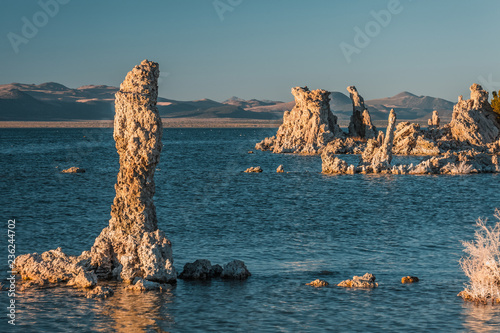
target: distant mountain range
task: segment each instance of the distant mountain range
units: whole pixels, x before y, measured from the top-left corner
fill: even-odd
[[[114,94],[118,91],[117,87],[101,85],[90,85],[72,89],[58,83],[50,82],[37,85],[14,83],[0,86],[0,121],[59,121],[82,120],[109,120],[114,118]],[[247,100],[236,97],[232,97],[222,103],[208,99],[192,101],[178,101],[159,97],[158,102],[158,108],[162,118],[215,118],[277,120],[281,119],[284,111],[293,109],[294,101],[288,102],[255,99]],[[454,103],[443,99],[426,96],[417,96],[408,92],[403,92],[392,97],[364,101],[368,108],[374,120],[386,120],[391,107],[395,109],[400,120],[424,121],[429,117],[433,110],[439,110],[442,119],[446,121],[451,115]],[[331,108],[341,121],[348,121],[352,111],[351,99],[341,92],[331,92]]]

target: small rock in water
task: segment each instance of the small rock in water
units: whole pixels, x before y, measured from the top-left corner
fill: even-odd
[[[170,289],[168,285],[140,278],[134,278],[134,283],[126,287],[127,290],[143,292],[145,291],[158,290],[163,291],[161,290],[166,290]]]
[[[61,171],[63,173],[84,173],[86,170],[82,168],[76,167],[72,167]]]
[[[247,154],[251,154],[255,153],[251,150],[247,152],[249,153]]]
[[[111,288],[99,286],[98,286],[86,293],[86,298],[95,298],[104,299],[113,295],[115,293],[114,292]]]
[[[206,259],[199,259],[192,263],[186,263],[183,270],[178,277],[178,278],[186,280],[207,280],[213,277],[218,273],[220,277],[220,272],[218,270],[219,265],[212,266],[210,261]],[[214,266],[218,266],[217,268]]]
[[[259,173],[263,171],[261,167],[259,166],[257,167],[251,167],[245,170],[244,172],[247,173]]]
[[[224,265],[223,271],[221,273],[221,278],[225,279],[229,279],[242,280],[246,279],[251,275],[243,261],[238,260],[234,260]]]
[[[378,287],[378,283],[374,281],[376,279],[374,275],[369,273],[366,273],[366,274],[360,277],[361,276],[353,276],[353,280],[347,280],[343,281],[336,286],[342,287],[353,288],[373,288]]]
[[[319,279],[317,279],[311,282],[306,284],[314,287],[324,287],[329,285],[329,283],[327,281]]]
[[[401,283],[404,284],[408,284],[412,283],[419,282],[419,278],[414,276],[406,276],[401,279]]]
[[[276,171],[278,173],[284,173],[284,169],[283,165],[279,165],[279,166]]]

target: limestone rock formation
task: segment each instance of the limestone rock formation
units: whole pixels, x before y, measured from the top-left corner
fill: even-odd
[[[392,151],[396,118],[396,114],[392,108],[388,120],[388,124],[385,137],[380,147],[379,147],[373,151],[373,155],[369,157],[364,154],[363,155],[364,162],[370,162],[373,170],[382,170],[390,168],[390,166],[392,159]],[[371,139],[370,141],[376,141],[378,144],[378,140]]]
[[[452,118],[450,125],[451,132],[454,139],[462,142],[466,142],[472,145],[483,146],[497,140],[500,133],[500,124],[488,101],[488,94],[479,84],[473,84],[470,88],[471,92],[469,100],[463,100],[462,96],[459,97],[458,102],[454,107]]]
[[[234,260],[224,265],[223,269],[220,276],[224,279],[229,279],[242,280],[246,279],[251,276],[251,275],[243,261],[238,260]]]
[[[437,110],[434,110],[432,114],[432,116],[428,121],[428,127],[431,128],[438,128],[440,125],[440,121],[439,114]]]
[[[311,91],[306,87],[294,87],[291,91],[295,98],[295,107],[290,111],[285,111],[283,118],[283,123],[279,128],[276,136],[265,139],[255,146],[256,149],[265,150],[270,150],[275,153],[292,153],[315,154],[320,153],[327,143],[337,137],[342,138],[346,136],[337,123],[337,117],[333,115],[330,109],[329,98],[330,92],[320,89]]]
[[[345,161],[337,157],[334,153],[330,152],[323,152],[321,156],[322,160],[322,173],[329,174],[341,174],[354,173],[354,169],[352,165],[351,172],[348,172],[350,167]]]
[[[219,265],[212,265],[210,261],[205,259],[196,260],[196,261],[192,263],[186,263],[183,270],[179,276],[180,279],[189,280],[206,280],[217,277],[221,275],[223,268]]]
[[[335,154],[361,154],[366,147],[366,143],[360,140],[356,140],[352,138],[348,138],[344,139],[336,138],[327,144],[327,145],[323,151],[323,153],[328,152]]]
[[[137,277],[161,283],[176,282],[176,272],[173,266],[171,243],[158,228],[153,196],[155,192],[154,173],[159,160],[162,145],[161,141],[163,131],[161,119],[156,105],[158,91],[157,82],[159,75],[159,64],[145,60],[129,72],[116,95],[115,106],[114,135],[117,150],[120,157],[120,168],[115,187],[116,195],[112,206],[109,226],[102,231],[91,250],[91,265],[95,267],[98,277],[107,279],[112,278],[120,278],[130,283]]]
[[[440,153],[440,150],[436,142],[432,139],[428,137],[427,133],[420,129],[420,125],[415,123],[405,122],[401,122],[396,127],[393,144],[393,153],[400,155],[436,155]]]
[[[378,283],[374,281],[376,280],[376,279],[374,275],[369,273],[366,273],[366,274],[360,277],[361,276],[354,276],[352,280],[347,280],[340,282],[337,286],[341,287],[354,288],[373,288],[378,287]]]
[[[377,137],[377,129],[372,123],[370,115],[364,103],[364,99],[360,96],[355,86],[350,86],[346,88],[350,95],[353,106],[353,113],[350,119],[349,130],[349,135],[352,137],[364,138],[368,139]]]
[[[153,196],[155,192],[154,173],[161,153],[162,123],[156,106],[157,98],[157,82],[159,75],[158,64],[145,60],[129,72],[116,95],[115,105],[114,136],[118,153],[120,157],[120,168],[115,186],[116,194],[111,211],[111,217],[108,227],[104,228],[92,247],[90,252],[86,251],[79,256],[67,256],[59,248],[39,254],[29,254],[20,256],[16,259],[15,266],[22,278],[52,282],[67,282],[78,287],[91,287],[100,279],[116,279],[131,283],[138,279],[162,283],[172,283],[176,281],[177,274],[173,266],[171,243],[158,228]],[[97,295],[103,293],[109,295],[105,290],[96,290]]]
[[[259,166],[255,167],[252,167],[248,168],[243,172],[248,173],[259,173],[263,172],[262,168]]]
[[[110,288],[108,287],[98,286],[93,289],[87,292],[86,293],[86,298],[90,298],[103,299],[107,298],[113,295],[114,291]]]
[[[312,286],[317,288],[320,287],[324,287],[329,285],[329,283],[327,281],[319,279],[317,279],[311,282],[306,284],[307,285]]]
[[[86,171],[85,169],[77,167],[70,167],[72,168],[65,169],[60,172],[64,173],[85,173]]]
[[[284,173],[284,169],[283,165],[279,165],[276,171],[278,173]]]
[[[404,284],[409,284],[419,282],[419,278],[414,276],[406,276],[401,279],[401,283]]]

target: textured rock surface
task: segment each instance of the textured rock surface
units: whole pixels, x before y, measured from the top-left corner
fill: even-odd
[[[434,110],[431,117],[428,121],[428,127],[431,128],[436,128],[440,126],[440,120],[438,111]]]
[[[374,275],[369,273],[366,273],[366,274],[360,277],[361,276],[354,276],[352,280],[345,280],[338,284],[339,287],[356,288],[373,288],[378,287],[378,283],[374,281],[376,279]]]
[[[388,120],[388,125],[386,130],[386,134],[381,145],[377,148],[373,150],[373,155],[368,157],[363,153],[363,158],[364,162],[369,162],[375,173],[378,170],[384,170],[389,168],[392,160],[392,151],[396,118],[396,115],[393,109],[390,112]],[[374,141],[378,144],[380,144],[378,140],[371,139],[370,141]]]
[[[320,153],[327,143],[337,137],[345,137],[345,135],[337,124],[337,117],[333,115],[330,109],[329,98],[330,92],[320,89],[311,91],[306,87],[297,87],[292,89],[292,93],[295,98],[295,107],[290,111],[285,111],[283,118],[283,123],[279,128],[276,136],[265,139],[256,145],[255,149],[266,150],[270,150],[275,153],[292,153],[315,154]]]
[[[170,290],[170,285],[160,283],[147,280],[140,278],[136,278],[132,283],[125,288],[128,290],[142,292],[156,290],[162,291],[165,290]]]
[[[350,119],[349,128],[349,135],[352,137],[367,138],[365,139],[376,138],[377,136],[377,129],[372,123],[370,115],[364,103],[364,99],[360,96],[355,86],[350,86],[346,88],[350,95],[353,106],[353,113]]]
[[[162,231],[158,230],[156,213],[153,198],[155,192],[154,173],[159,160],[162,145],[161,141],[163,128],[156,104],[157,97],[159,70],[158,64],[146,60],[129,72],[116,95],[115,106],[114,135],[117,150],[120,157],[120,168],[115,187],[116,195],[112,206],[109,226],[102,231],[91,250],[92,259],[91,264],[96,267],[98,278],[120,278],[130,283],[137,277],[158,282],[175,282],[176,272],[173,266],[171,244]]]
[[[418,124],[407,122],[401,122],[396,127],[393,144],[393,154],[406,155],[436,155],[440,153],[438,146],[435,141],[426,137],[426,133],[420,129],[420,125]],[[429,133],[430,136],[433,133]]]
[[[64,173],[85,173],[86,170],[82,168],[76,167],[70,167],[72,168],[65,169],[60,172]]]
[[[157,282],[175,282],[177,276],[173,264],[171,243],[158,228],[153,196],[155,191],[154,174],[161,150],[162,126],[156,105],[157,97],[157,80],[159,76],[158,64],[145,60],[129,72],[116,95],[115,106],[114,137],[120,160],[120,168],[115,186],[116,194],[112,207],[109,226],[103,229],[90,251],[78,256],[67,256],[59,249],[48,251],[41,254],[31,254],[20,256],[15,261],[16,268],[24,279],[53,282],[67,282],[76,287],[93,287],[98,279],[121,279],[130,283],[137,278]],[[90,294],[94,293],[110,295],[102,288],[96,286]]]
[[[497,115],[493,111],[488,101],[488,94],[479,84],[473,84],[470,88],[471,92],[469,100],[465,100],[460,96],[458,102],[454,108],[452,118],[450,125],[451,132],[454,139],[462,142],[466,142],[472,145],[482,146],[492,142],[498,139],[500,124],[497,119]]]
[[[191,280],[206,280],[217,277],[221,275],[223,268],[219,265],[212,265],[210,261],[205,259],[199,259],[192,263],[186,263],[183,270],[179,276],[180,279]]]
[[[360,140],[356,140],[352,138],[348,138],[344,139],[337,138],[332,141],[328,143],[323,152],[329,152],[335,154],[361,154],[366,146],[366,142]]]
[[[114,291],[110,288],[106,287],[98,286],[93,289],[87,292],[85,296],[88,298],[104,299],[109,297],[113,295]]]
[[[226,279],[231,279],[242,280],[246,279],[251,276],[251,275],[243,261],[238,260],[234,260],[224,265],[223,270],[221,273],[221,278]]]
[[[252,167],[248,168],[243,172],[248,173],[259,173],[263,172],[262,168],[259,166],[255,167]]]
[[[319,279],[317,279],[311,282],[306,284],[307,285],[315,287],[324,287],[329,285],[329,283],[327,281]]]
[[[334,153],[330,152],[323,152],[321,156],[322,160],[322,173],[329,174],[347,174],[348,172],[349,165],[343,160],[337,157]]]
[[[419,282],[419,278],[414,276],[406,276],[401,279],[401,283],[404,284],[409,284]]]

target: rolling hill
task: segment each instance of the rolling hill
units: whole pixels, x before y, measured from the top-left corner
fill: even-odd
[[[88,85],[73,89],[54,82],[48,82],[37,85],[16,83],[0,85],[0,121],[62,121],[85,120],[112,120],[114,115],[114,95],[119,88],[105,85]],[[234,96],[222,103],[209,99],[190,101],[180,101],[158,97],[158,108],[162,118],[194,118],[264,120],[281,120],[284,111],[293,109],[295,103],[267,100],[259,100],[255,99],[245,100]],[[374,120],[385,120],[391,108],[396,110],[399,120],[425,121],[434,110],[438,110],[443,120],[451,117],[453,103],[443,99],[426,96],[417,96],[408,92],[403,92],[392,97],[364,101]],[[351,99],[343,93],[333,91],[331,95],[331,109],[341,122],[348,121],[352,112]]]

